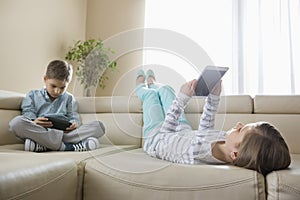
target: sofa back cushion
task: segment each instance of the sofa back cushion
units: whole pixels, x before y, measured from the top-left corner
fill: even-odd
[[[300,138],[300,95],[258,95],[254,97],[254,116],[256,121],[268,121],[276,126],[279,130],[285,139],[290,149],[291,153],[295,153],[300,154],[300,144],[299,146]]]
[[[253,99],[248,95],[232,95],[230,96],[222,96],[220,102],[219,108],[216,116],[215,123],[215,129],[220,130],[228,130],[234,126],[238,122],[248,123],[253,121]],[[203,111],[203,107],[205,103],[205,98],[192,98],[185,109],[186,115],[193,129],[198,129],[199,122],[201,115]]]
[[[216,118],[216,124],[215,128],[221,130],[227,130],[233,127],[239,121],[245,123],[260,121],[267,121],[273,124],[279,129],[286,141],[292,153],[300,153],[300,145],[298,144],[300,140],[300,95],[288,95],[282,96],[272,95],[258,95],[253,98],[248,95],[235,95],[231,96],[222,96],[220,106]],[[100,142],[106,144],[129,145],[134,145],[141,146],[142,142],[142,101],[135,96],[115,96],[111,97],[77,97],[79,108],[79,112],[82,119],[83,123],[95,120],[99,120],[103,122],[106,128],[106,135],[101,138]],[[0,145],[23,143],[19,140],[8,130],[8,124],[11,119],[20,114],[20,106],[24,95],[19,93],[9,92],[0,90]],[[196,98],[191,98],[191,100],[185,109],[186,115],[191,124],[193,129],[197,129],[205,100],[205,98]]]
[[[81,97],[76,98],[79,106],[78,111],[82,119],[82,122],[85,123],[90,121],[99,120],[103,122],[106,129],[106,134],[101,138],[100,142],[105,144],[128,145],[134,145],[141,146],[142,124],[142,105],[140,100],[136,97],[115,96],[117,97],[97,97],[93,98]],[[0,91],[0,145],[5,145],[23,143],[23,142],[15,137],[15,135],[10,132],[8,127],[9,121],[16,116],[22,114],[20,109],[24,94],[16,93],[5,91]]]
[[[100,140],[100,142],[105,144],[128,145],[134,145],[141,146],[142,126],[142,103],[137,97],[121,96],[114,96],[112,97],[99,97],[89,98],[85,97],[77,98],[77,100],[79,107],[78,109],[83,123],[96,120],[103,122],[106,129],[106,133]]]
[[[0,141],[0,145],[13,144],[22,143],[22,141],[16,138],[15,135],[10,132],[9,131],[8,124],[10,120],[21,113],[20,110],[21,103],[24,97],[24,95],[19,93],[12,92],[0,90]]]

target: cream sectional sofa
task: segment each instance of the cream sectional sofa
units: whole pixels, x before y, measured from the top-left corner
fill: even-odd
[[[265,177],[254,171],[228,165],[187,165],[175,164],[150,157],[144,153],[141,147],[143,142],[142,135],[142,102],[135,96],[128,97],[122,96],[87,98],[78,98],[79,110],[83,122],[97,119],[102,121],[106,127],[106,135],[100,139],[101,148],[94,151],[77,153],[73,152],[50,152],[42,153],[24,152],[23,142],[15,138],[13,134],[8,131],[8,122],[15,116],[20,114],[20,105],[24,95],[0,90],[0,161],[0,199],[31,199],[56,200],[81,199],[86,200],[99,199],[103,200],[122,199],[144,200],[149,199],[212,199],[249,200],[258,199],[279,200],[300,199],[300,96],[257,96],[253,97],[245,95],[233,96],[223,96],[216,121],[216,128],[226,130],[232,127],[238,120],[245,123],[257,121],[269,121],[278,127],[287,141],[292,154],[292,163],[289,169],[270,173]],[[186,108],[187,116],[193,127],[197,127],[204,102],[204,98],[193,98]]]

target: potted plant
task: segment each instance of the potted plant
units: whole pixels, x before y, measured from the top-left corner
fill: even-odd
[[[75,43],[66,54],[65,59],[69,61],[73,61],[77,63],[77,67],[76,74],[78,79],[83,86],[85,90],[85,96],[91,96],[92,88],[94,88],[98,85],[101,89],[105,88],[105,83],[104,85],[105,80],[108,80],[108,76],[104,75],[105,70],[108,68],[113,72],[117,67],[116,61],[110,61],[109,55],[115,52],[112,49],[104,47],[103,43],[101,39],[96,40],[94,39],[85,40],[85,41],[79,40],[75,42]]]

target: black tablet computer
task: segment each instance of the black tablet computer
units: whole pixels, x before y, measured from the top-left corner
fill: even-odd
[[[208,66],[206,67],[205,67],[200,76],[197,83],[195,90],[195,96],[207,96],[218,82],[224,75],[227,72],[229,68],[227,67],[212,66]]]
[[[44,117],[49,119],[48,120],[52,122],[53,126],[52,128],[58,129],[61,130],[66,130],[66,128],[71,127],[69,126],[73,123],[71,123],[67,120],[59,118],[57,118],[53,116],[46,116]]]

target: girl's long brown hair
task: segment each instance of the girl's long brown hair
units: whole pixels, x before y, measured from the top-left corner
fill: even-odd
[[[267,122],[260,122],[255,129],[255,133],[247,133],[244,138],[240,145],[239,150],[237,157],[233,162],[234,165],[251,169],[255,170],[259,172],[264,175],[270,173],[271,171],[285,169],[290,165],[291,159],[288,147],[286,143],[278,130],[274,126]]]

